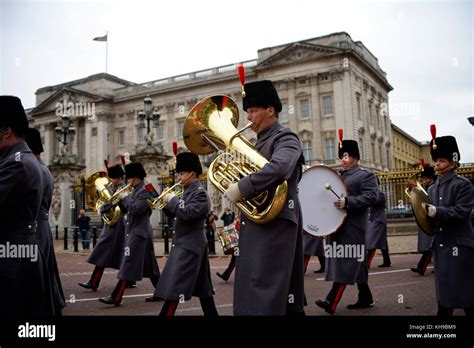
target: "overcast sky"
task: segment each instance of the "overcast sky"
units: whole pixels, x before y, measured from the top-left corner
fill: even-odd
[[[211,0],[133,1],[20,1],[0,0],[0,93],[18,95],[26,108],[35,106],[35,91],[39,88],[69,81],[105,71],[105,43],[93,41],[94,37],[109,33],[108,72],[121,78],[138,83],[256,58],[258,49],[343,31],[348,32],[354,41],[360,40],[377,58],[394,90],[389,95],[391,121],[420,141],[430,139],[429,124],[437,123],[438,135],[453,135],[458,139],[462,162],[474,162],[474,129],[466,119],[473,114],[473,90],[474,10],[473,1],[362,1],[268,0],[215,1]]]

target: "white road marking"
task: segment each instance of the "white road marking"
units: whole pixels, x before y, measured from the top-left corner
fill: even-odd
[[[368,274],[370,275],[379,275],[384,274],[397,273],[401,272],[412,271],[409,269],[402,269],[398,270],[385,271],[377,272],[372,272]],[[325,280],[325,278],[318,278],[315,280]],[[433,267],[434,266],[430,266],[426,268],[428,269],[432,269]]]

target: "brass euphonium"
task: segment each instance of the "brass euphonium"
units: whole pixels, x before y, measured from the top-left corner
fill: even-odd
[[[95,184],[99,197],[95,205],[96,212],[100,212],[100,209],[104,204],[109,203],[112,205],[112,208],[102,213],[101,216],[104,221],[107,225],[113,225],[118,222],[121,212],[119,205],[121,198],[119,198],[120,193],[126,192],[129,196],[133,191],[133,187],[129,184],[121,188],[114,192],[113,191],[110,184],[111,184],[110,179],[106,177],[101,177],[95,180]]]
[[[219,150],[226,150],[215,158],[209,166],[208,177],[212,183],[220,192],[224,193],[230,184],[238,182],[242,178],[260,170],[269,162],[263,157],[241,133],[252,125],[251,123],[241,130],[237,129],[239,114],[237,105],[230,97],[223,95],[214,95],[206,98],[197,103],[190,112],[185,121],[183,132],[184,141],[188,149],[192,152],[199,155],[206,155]],[[272,191],[263,192],[248,200],[242,199],[235,204],[249,219],[256,223],[262,224],[270,221],[278,215],[284,206],[287,195],[287,184],[285,180]]]

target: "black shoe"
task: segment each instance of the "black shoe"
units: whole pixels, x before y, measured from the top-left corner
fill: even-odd
[[[137,286],[136,282],[134,281],[129,281],[131,282],[127,282],[127,288],[136,288]]]
[[[92,289],[94,291],[98,290],[96,289],[98,288],[94,288],[89,282],[83,283],[85,282],[81,282],[77,284],[80,284],[78,285],[86,289]]]
[[[145,298],[145,301],[148,302],[156,302],[163,301],[165,300],[159,297],[152,296],[150,297]]]
[[[218,272],[216,272],[216,274],[217,276],[225,281],[228,281],[228,277],[224,276],[225,275]]]
[[[378,266],[380,268],[391,267],[391,263],[385,264],[385,263]]]
[[[413,272],[417,273],[421,275],[424,275],[424,272],[421,272],[423,271],[417,268],[411,268],[410,270]]]
[[[327,300],[318,300],[314,303],[319,307],[322,308],[329,314],[333,314],[336,312],[331,309],[331,302],[330,302]]]
[[[361,302],[357,301],[356,303],[347,305],[347,308],[350,309],[357,309],[366,308],[370,308],[374,306],[374,302],[373,301],[369,302]]]
[[[111,305],[120,306],[122,303],[122,301],[118,302],[120,303],[115,303],[114,298],[113,300],[112,296],[107,296],[109,297],[103,297],[99,298],[99,301],[103,303]]]
[[[314,271],[314,273],[324,273],[325,271],[325,269],[321,268],[318,270]]]

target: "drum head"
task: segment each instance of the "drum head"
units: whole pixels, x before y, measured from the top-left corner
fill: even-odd
[[[339,175],[332,169],[324,165],[316,165],[304,171],[302,178],[299,184],[299,199],[301,204],[303,216],[303,230],[310,235],[320,237],[328,235],[335,232],[342,224],[346,216],[345,210],[341,210],[334,207],[333,203],[338,199],[334,193],[325,187],[331,188],[339,197],[343,194],[347,197],[347,189]]]

